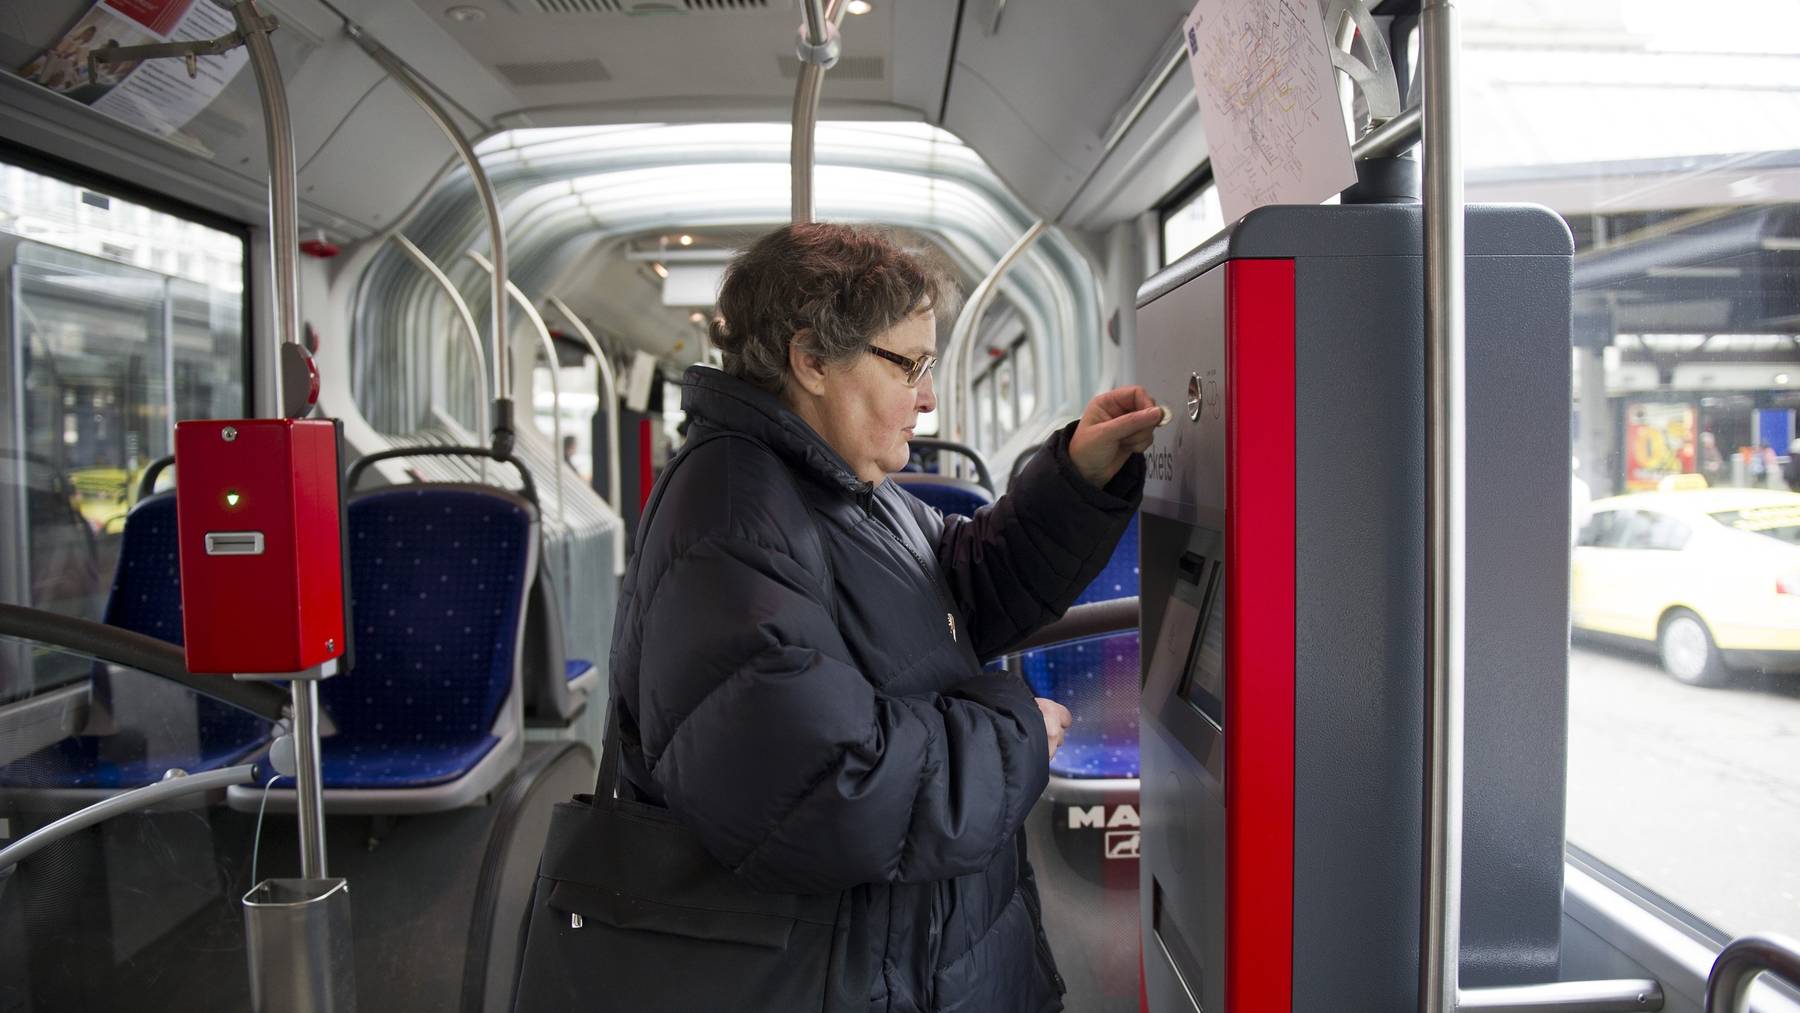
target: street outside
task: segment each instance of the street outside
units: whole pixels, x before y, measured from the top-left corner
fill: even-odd
[[[1615,869],[1731,935],[1768,930],[1800,937],[1800,675],[1740,675],[1726,688],[1704,689],[1681,685],[1662,673],[1651,655],[1578,642],[1570,654],[1568,840]]]

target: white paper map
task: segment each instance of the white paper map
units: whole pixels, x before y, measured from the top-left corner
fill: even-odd
[[[1224,217],[1232,222],[1257,206],[1279,203],[1318,203],[1354,183],[1355,172],[1321,17],[1314,0],[1199,0],[1184,26],[1184,38]]]

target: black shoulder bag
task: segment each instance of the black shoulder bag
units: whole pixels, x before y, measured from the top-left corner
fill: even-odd
[[[707,852],[698,837],[666,809],[620,796],[618,713],[610,706],[596,791],[555,806],[532,895],[513,1013],[706,1013],[728,1010],[738,1013],[838,1013],[867,1007],[867,997],[845,980],[849,894],[798,895],[755,892]],[[642,525],[646,529],[679,458],[669,467],[651,500]]]

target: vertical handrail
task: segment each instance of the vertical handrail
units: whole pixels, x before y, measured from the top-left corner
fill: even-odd
[[[1048,228],[1048,219],[1039,219],[1028,228],[1000,258],[970,294],[952,327],[943,358],[945,384],[948,389],[947,409],[942,430],[953,439],[968,439],[958,429],[972,399],[971,372],[965,359],[972,353],[977,328],[999,291],[999,284],[1010,269]]]
[[[815,136],[818,112],[825,72],[837,62],[841,49],[838,25],[844,10],[844,0],[806,0],[803,4],[806,20],[801,27],[797,53],[800,64],[792,113],[790,158],[791,172],[791,220],[797,224],[814,221],[813,179],[815,159]]]
[[[415,100],[451,143],[470,174],[474,188],[483,205],[488,222],[491,254],[490,341],[493,378],[492,447],[503,454],[511,452],[514,435],[512,361],[506,352],[508,261],[502,213],[494,187],[470,144],[446,110],[400,60],[354,22],[345,21],[345,32]]]
[[[610,359],[591,330],[559,297],[550,296],[547,301],[576,331],[597,361],[602,383],[601,395],[607,420],[607,433],[609,444],[607,451],[607,502],[617,518],[623,519],[620,462],[620,442],[616,375]],[[624,532],[622,527],[614,541],[614,573],[621,576],[624,571]]]
[[[273,332],[274,346],[261,368],[274,377],[271,391],[280,392],[281,345],[299,343],[297,167],[292,138],[292,124],[280,68],[269,37],[277,23],[257,10],[255,0],[236,0],[231,9],[239,34],[244,40],[255,79],[264,120],[269,166],[270,213],[275,315]]]
[[[274,351],[262,368],[275,379],[271,388],[281,402],[284,386],[280,377],[286,345],[299,345],[297,168],[292,141],[292,125],[281,71],[269,37],[277,23],[256,9],[255,0],[237,0],[230,9],[248,52],[265,121],[270,174],[270,216],[276,314]],[[324,878],[328,875],[318,745],[317,678],[303,677],[291,681],[300,857],[302,878]],[[285,415],[287,407],[279,403],[271,407],[276,418]]]
[[[435,262],[401,232],[390,233],[390,239],[434,281],[450,301],[465,334],[475,363],[476,409],[476,432],[486,434],[489,426],[486,356],[480,339],[479,330],[466,301],[454,284]],[[479,466],[485,482],[486,459]]]
[[[1430,382],[1427,415],[1429,610],[1427,653],[1430,667],[1426,696],[1425,876],[1422,903],[1420,1006],[1425,1013],[1453,1013],[1457,1005],[1460,957],[1465,629],[1465,380],[1464,199],[1459,126],[1459,28],[1454,0],[1425,0],[1422,14],[1424,278],[1427,370]]]
[[[1716,959],[1707,980],[1704,999],[1704,1013],[1749,1013],[1750,989],[1756,978],[1764,973],[1776,974],[1795,984],[1800,984],[1800,943],[1775,933],[1742,936],[1727,945]]]
[[[543,318],[531,301],[517,285],[507,280],[506,291],[525,314],[539,337],[542,352],[547,357],[550,373],[553,401],[553,445],[552,456],[557,504],[557,521],[566,528],[563,486],[563,473],[565,466],[562,456],[561,395],[558,362],[553,339]],[[471,250],[464,254],[485,271],[495,274],[495,266],[478,252]]]

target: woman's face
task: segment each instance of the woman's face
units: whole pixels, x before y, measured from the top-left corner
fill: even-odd
[[[915,387],[907,387],[903,367],[867,351],[852,361],[825,369],[822,396],[812,399],[815,417],[808,420],[864,481],[879,484],[889,473],[901,470],[909,460],[909,442],[919,415],[933,411],[937,403],[930,373]],[[936,353],[935,316],[928,310],[909,317],[873,339],[873,346],[913,359]]]

